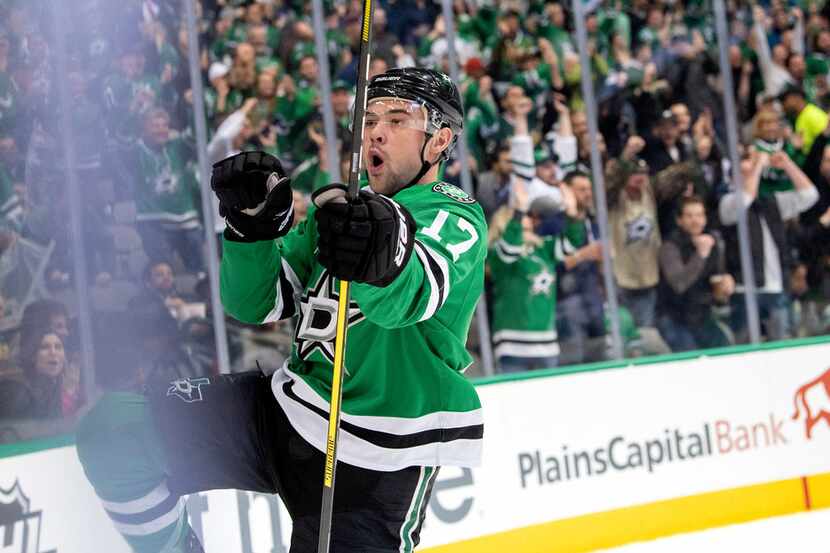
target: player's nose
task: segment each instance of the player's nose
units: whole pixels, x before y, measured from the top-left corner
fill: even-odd
[[[386,134],[385,125],[379,124],[366,131],[371,142],[381,144],[385,144],[387,140]]]

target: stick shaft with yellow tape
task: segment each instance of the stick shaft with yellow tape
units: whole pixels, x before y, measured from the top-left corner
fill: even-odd
[[[330,548],[334,498],[338,441],[339,433],[344,368],[350,297],[350,282],[340,280],[339,299],[337,314],[335,348],[329,418],[326,445],[326,454],[318,545],[318,553],[328,553]],[[373,0],[364,0],[362,24],[353,127],[353,135],[348,190],[349,199],[357,199],[359,191],[360,163],[362,156],[364,125],[371,40],[371,27],[373,8]]]

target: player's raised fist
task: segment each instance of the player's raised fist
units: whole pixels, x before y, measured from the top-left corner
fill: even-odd
[[[408,211],[402,206],[386,196],[363,190],[356,200],[346,201],[346,186],[335,184],[319,189],[311,198],[318,208],[315,213],[318,235],[318,260],[332,275],[343,280],[362,282],[382,287],[387,286],[401,273],[411,254],[414,243],[415,223]]]
[[[293,220],[293,200],[289,180],[278,158],[264,152],[254,151],[240,153],[222,160],[214,164],[211,181],[211,187],[220,201],[219,212],[226,222],[225,238],[232,241],[249,242],[275,239],[287,233]]]

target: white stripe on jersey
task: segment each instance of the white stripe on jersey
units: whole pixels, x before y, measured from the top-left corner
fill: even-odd
[[[299,280],[284,257],[281,261],[281,270],[275,283],[276,293],[274,307],[263,320],[261,324],[271,323],[286,318],[286,306],[294,304],[296,297],[300,295],[301,291]],[[293,291],[292,297],[288,298],[283,298],[282,285],[285,280],[289,283]]]
[[[494,342],[507,341],[522,341],[545,342],[551,341],[557,339],[557,330],[543,331],[506,330],[508,329],[495,332],[492,339]]]
[[[450,282],[450,278],[447,260],[428,246],[418,240],[415,240],[414,248],[416,253],[422,264],[430,286],[430,296],[425,310],[419,321],[427,320],[433,316],[443,305],[449,295]],[[437,266],[438,272],[437,274],[433,266]]]
[[[399,435],[412,434],[427,430],[444,427],[449,428],[472,426],[482,424],[482,408],[464,412],[442,411],[430,413],[416,418],[353,415],[345,413],[341,413],[341,420],[363,428]],[[284,376],[279,383],[280,387],[287,379],[295,382],[293,389],[294,393],[303,400],[325,411],[329,411],[329,403],[318,394],[300,377],[289,368],[287,360],[277,372],[283,372]],[[276,373],[272,379],[272,390],[276,385],[277,378]]]
[[[176,522],[185,510],[185,502],[184,498],[180,498],[171,510],[155,519],[146,523],[140,524],[129,524],[113,521],[114,526],[121,534],[131,536],[145,536],[155,533]]]
[[[554,342],[547,344],[533,344],[509,342],[504,342],[495,346],[494,351],[496,357],[510,356],[519,357],[550,357],[560,355],[560,347],[558,343]]]
[[[166,482],[162,482],[161,484],[141,498],[125,502],[116,502],[101,500],[103,505],[106,510],[113,513],[126,515],[137,514],[144,512],[158,505],[167,500],[170,495]]]
[[[481,464],[482,439],[458,439],[447,442],[433,442],[406,448],[386,448],[358,437],[341,428],[338,449],[338,460],[367,469],[382,471],[397,471],[412,466],[452,466],[475,467]],[[284,364],[272,377],[272,392],[294,428],[306,441],[321,452],[325,452],[327,439],[327,420],[286,395],[283,389],[285,383],[294,381],[294,392],[299,396],[305,384],[301,379],[292,377]],[[460,419],[467,419],[467,424],[483,424],[480,409],[467,413],[434,413],[415,420],[423,423],[422,418],[434,423],[429,427],[436,429],[457,427],[454,421],[446,424],[446,417],[461,415]],[[388,431],[387,424],[392,420],[408,423],[413,419],[382,417],[355,417],[343,413],[341,420],[372,430]],[[378,419],[379,425],[358,424],[356,419],[362,422]],[[402,433],[399,425],[394,434]],[[328,410],[328,403],[324,402],[324,409]],[[469,421],[475,416],[477,420]]]

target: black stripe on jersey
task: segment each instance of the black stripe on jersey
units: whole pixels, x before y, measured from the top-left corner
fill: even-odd
[[[449,442],[462,439],[483,439],[483,424],[452,428],[427,430],[415,433],[403,435],[392,434],[380,431],[372,430],[357,426],[341,419],[340,428],[356,437],[367,441],[377,446],[390,449],[405,449],[440,442]],[[328,412],[307,402],[295,394],[293,390],[293,382],[285,382],[283,386],[283,390],[287,397],[300,404],[327,421],[329,417]]]
[[[415,240],[415,247],[418,248],[427,260],[429,266],[423,268],[430,272],[433,276],[437,285],[438,301],[436,311],[441,308],[446,300],[448,293],[446,283],[447,276],[443,271],[440,264],[435,260],[433,255],[429,248],[425,247],[420,241]]]
[[[278,316],[280,320],[292,317],[296,312],[296,307],[294,299],[294,290],[288,277],[285,273],[285,269],[281,268],[279,274],[279,280],[280,292],[283,306],[282,311]]]
[[[509,244],[502,240],[498,240],[495,246],[499,257],[506,263],[511,263],[520,259],[523,249],[521,246],[514,246]]]
[[[116,523],[131,524],[145,524],[151,522],[173,510],[179,500],[179,495],[170,494],[165,500],[153,507],[139,513],[129,514],[124,514],[107,511],[108,516]]]

